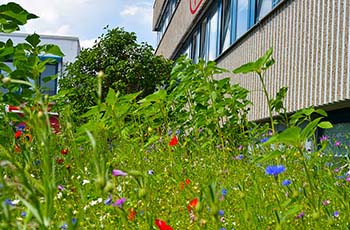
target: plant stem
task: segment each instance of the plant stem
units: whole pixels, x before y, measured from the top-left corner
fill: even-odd
[[[262,86],[267,102],[269,111],[269,115],[270,119],[272,132],[275,133],[274,122],[272,114],[272,110],[269,96],[267,90],[266,86],[264,82],[262,74],[259,72],[257,72],[258,75],[261,82]]]

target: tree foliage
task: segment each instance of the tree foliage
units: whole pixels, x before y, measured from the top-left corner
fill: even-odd
[[[169,80],[172,63],[162,57],[154,55],[154,51],[152,47],[145,43],[138,44],[136,35],[132,32],[127,32],[122,28],[117,28],[113,29],[108,29],[106,34],[102,34],[96,41],[92,48],[83,49],[74,63],[68,64],[62,78],[59,82],[60,91],[65,93],[65,99],[75,111],[81,114],[87,111],[89,107],[96,105],[97,72],[101,71],[105,72],[102,84],[102,99],[106,98],[109,88],[124,94],[132,93],[142,91],[139,97],[142,98],[154,92],[157,86],[164,84]]]

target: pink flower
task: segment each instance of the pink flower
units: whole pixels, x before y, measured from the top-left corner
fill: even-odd
[[[322,203],[325,207],[326,206],[330,204],[330,201],[329,200],[326,200],[322,201]]]
[[[125,176],[129,175],[125,172],[121,170],[114,169],[113,171],[112,169],[112,175],[115,176]]]
[[[119,208],[123,208],[122,207],[126,200],[126,198],[121,198],[117,200],[113,205],[114,206],[118,206]]]

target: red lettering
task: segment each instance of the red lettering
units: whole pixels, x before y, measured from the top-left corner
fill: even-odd
[[[195,14],[196,13],[200,6],[203,1],[204,0],[198,0],[200,1],[194,0],[190,0],[190,10],[191,14]]]

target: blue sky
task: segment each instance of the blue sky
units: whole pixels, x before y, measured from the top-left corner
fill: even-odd
[[[154,47],[156,42],[156,34],[152,30],[152,20],[153,0],[12,0],[20,5],[28,11],[35,14],[41,18],[32,20],[25,26],[21,28],[21,32],[42,34],[49,35],[63,35],[79,37],[81,46],[84,47],[91,47],[94,41],[104,32],[103,28],[108,24],[110,28],[119,27],[124,27],[125,31],[135,32],[138,38],[138,42],[146,42]],[[0,2],[4,3],[11,2],[6,0]]]

